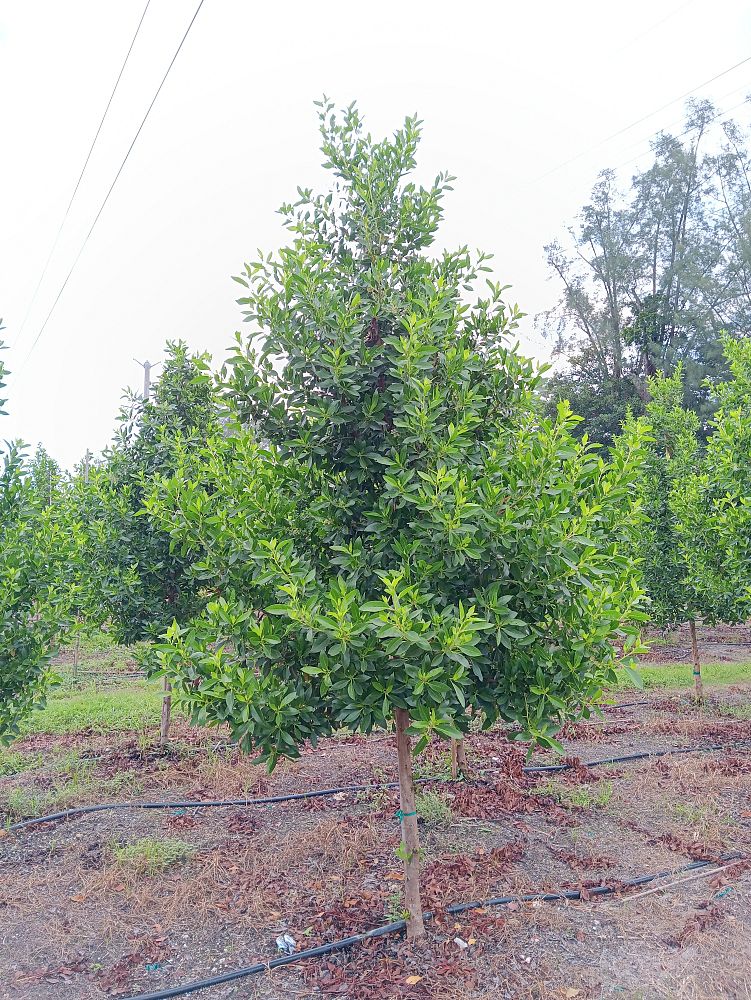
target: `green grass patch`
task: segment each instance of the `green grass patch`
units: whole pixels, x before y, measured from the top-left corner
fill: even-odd
[[[454,817],[451,807],[445,798],[435,791],[426,791],[416,793],[416,810],[419,818],[423,819],[429,826],[444,827],[450,825]]]
[[[4,749],[0,749],[0,777],[12,776],[37,767],[42,761],[42,755],[38,753],[26,753],[19,751]]]
[[[74,733],[90,730],[103,733],[113,731],[136,729],[158,724],[161,712],[162,692],[158,682],[136,681],[129,686],[107,691],[89,688],[73,692],[64,690],[52,691],[45,707],[34,712],[26,721],[22,730],[22,735],[37,733]]]
[[[692,664],[659,664],[654,666],[642,665],[637,669],[643,679],[645,688],[693,688]],[[706,685],[727,685],[751,682],[751,663],[723,663],[702,665],[702,679]],[[617,684],[618,689],[629,688],[635,691],[635,686],[624,670],[620,675]]]
[[[414,772],[416,778],[425,779],[451,779],[451,756],[450,751],[446,751],[437,756],[419,755],[414,762]]]
[[[746,704],[736,705],[724,703],[720,703],[716,708],[717,713],[725,718],[725,716],[743,720],[751,720],[751,704]]]
[[[62,648],[59,656],[53,660],[52,664],[58,675],[63,688],[79,688],[97,684],[103,685],[115,683],[127,682],[132,674],[140,670],[136,657],[138,648],[115,645],[108,638],[105,645],[100,636],[95,641],[87,643],[82,642],[78,650],[78,666],[73,665],[75,642]]]
[[[147,837],[126,845],[112,847],[115,859],[119,866],[130,869],[138,873],[147,875],[156,874],[168,867],[188,860],[194,852],[194,848],[190,845],[183,841],[167,838],[162,839]]]
[[[11,819],[34,818],[54,810],[56,805],[56,801],[54,793],[31,790],[22,786],[11,789],[3,806],[5,812]]]
[[[87,768],[74,773],[66,780],[58,780],[53,787],[43,790],[22,785],[10,790],[5,801],[0,807],[10,818],[31,818],[58,811],[93,801],[97,803],[112,798],[129,798],[142,792],[142,784],[134,772],[120,771],[107,778],[95,778]]]
[[[708,805],[699,805],[688,802],[677,802],[672,804],[671,808],[677,818],[692,825],[705,825],[712,816],[712,811]]]
[[[575,786],[567,785],[555,781],[551,781],[540,789],[541,794],[550,796],[556,799],[561,805],[582,808],[603,807],[609,804],[613,795],[613,787],[611,782],[607,781]]]

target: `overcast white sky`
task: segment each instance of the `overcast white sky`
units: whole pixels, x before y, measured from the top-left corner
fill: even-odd
[[[22,322],[145,0],[0,0],[0,312],[6,327],[10,417],[0,418],[0,437],[40,441],[66,466],[109,442],[123,385],[139,386],[142,373],[132,358],[159,360],[166,339],[182,338],[220,360],[241,320],[233,275],[261,248],[274,249],[283,237],[275,209],[300,186],[323,183],[313,102],[324,92],[342,105],[357,99],[373,133],[388,133],[415,110],[426,121],[419,176],[427,180],[444,167],[459,176],[441,233],[442,245],[468,243],[494,253],[497,274],[530,317],[552,304],[556,290],[547,277],[542,245],[562,232],[586,199],[599,168],[622,165],[624,179],[645,160],[649,137],[660,128],[680,130],[682,103],[676,103],[608,142],[605,138],[751,55],[751,7],[743,0],[635,0],[619,4],[594,0],[445,3],[440,0],[381,0],[377,3],[207,0],[48,326],[25,364],[24,360],[199,0],[153,0],[66,227],[21,336]],[[730,109],[751,90],[751,61],[696,94]],[[541,358],[548,352],[528,320],[522,331],[523,348]],[[735,113],[745,123],[751,116],[743,107]]]

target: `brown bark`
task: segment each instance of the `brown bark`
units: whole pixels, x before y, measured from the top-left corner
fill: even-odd
[[[407,938],[413,940],[425,937],[419,881],[419,840],[411,752],[411,739],[406,733],[411,721],[407,710],[396,708],[395,715],[398,757],[400,804],[400,816],[402,836],[402,849],[405,872],[404,889],[404,899],[407,912]]]
[[[703,685],[701,671],[695,621],[691,620],[689,624],[692,648],[693,666],[693,672],[695,689],[694,696],[697,702],[703,701]]]
[[[160,735],[160,745],[166,745],[168,738],[171,710],[171,684],[165,677],[164,682],[164,691],[162,705]]]

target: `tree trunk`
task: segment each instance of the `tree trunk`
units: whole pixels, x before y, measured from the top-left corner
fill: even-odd
[[[171,710],[171,684],[165,677],[164,682],[164,691],[162,705],[160,737],[160,745],[166,745],[168,738]]]
[[[703,687],[696,631],[695,621],[692,619],[689,623],[692,647],[693,667],[693,673],[695,689],[694,697],[697,702],[703,701]]]
[[[451,740],[451,769],[452,779],[457,779],[460,773],[466,777],[468,772],[465,743],[464,739],[456,740]]]
[[[405,872],[405,905],[407,912],[407,938],[413,940],[423,938],[425,934],[420,893],[419,874],[419,840],[411,752],[411,739],[406,733],[411,721],[407,710],[396,708],[395,713],[399,774],[400,810],[399,815],[402,833],[402,849]]]
[[[73,666],[74,680],[78,681],[78,672],[80,657],[80,634],[76,638],[76,643],[74,648],[73,661]]]

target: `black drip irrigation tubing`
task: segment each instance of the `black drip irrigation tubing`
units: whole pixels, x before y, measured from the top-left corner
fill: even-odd
[[[638,752],[632,754],[608,757],[585,762],[581,762],[581,766],[588,767],[601,766],[665,756],[705,752],[712,752],[744,747],[751,741],[742,740],[729,744],[718,744],[702,747],[676,748]],[[574,764],[565,763],[558,765],[539,765],[525,766],[522,771],[529,773],[560,772],[573,768]]]
[[[406,927],[406,920],[399,920],[362,933],[299,952],[249,966],[186,984],[131,997],[130,1000],[166,1000],[276,969],[350,948],[365,941],[403,932]],[[562,890],[555,892],[544,892],[492,898],[487,900],[458,903],[448,906],[444,912],[451,915],[488,907],[497,907],[517,903],[575,901],[583,899],[581,890]],[[586,890],[587,898],[613,895],[625,889],[638,887],[669,876],[742,858],[742,854],[735,852],[721,855],[715,860],[704,860],[623,881],[616,886],[599,886]],[[435,914],[429,910],[423,914],[424,921],[435,919]]]
[[[620,709],[653,704],[653,699],[644,699],[640,700],[622,703],[623,702],[608,704],[604,703],[599,706],[601,708],[605,711],[616,709]]]
[[[64,820],[75,816],[105,811],[141,809],[146,810],[169,809],[194,809],[218,807],[263,805],[325,797],[345,793],[397,788],[398,782],[375,784],[348,785],[288,794],[255,798],[195,801],[117,802],[77,807],[38,817],[21,820],[6,827],[8,832],[40,824]],[[680,748],[646,751],[583,762],[579,765],[572,763],[524,766],[523,773],[556,773],[572,769],[578,766],[590,767],[603,766],[671,755],[729,750],[745,746],[751,741],[746,740],[730,744],[720,744],[703,747]],[[418,783],[451,783],[451,779],[431,778],[416,779]]]

